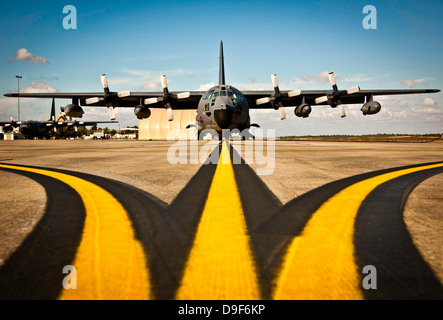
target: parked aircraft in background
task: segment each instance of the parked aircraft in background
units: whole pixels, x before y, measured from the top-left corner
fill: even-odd
[[[55,113],[55,98],[52,101],[51,114],[47,121],[35,121],[31,120],[25,121],[14,121],[11,116],[11,121],[6,121],[0,122],[0,126],[2,126],[4,132],[11,132],[17,127],[19,131],[26,139],[35,138],[49,138],[53,136],[59,128],[73,127],[77,132],[78,126],[95,126],[99,123],[119,123],[116,121],[73,121],[57,120]]]

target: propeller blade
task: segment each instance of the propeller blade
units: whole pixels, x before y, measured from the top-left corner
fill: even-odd
[[[148,98],[144,100],[144,104],[149,105],[147,104],[152,104],[156,103],[160,101],[160,99],[156,97],[152,98]]]
[[[341,104],[339,104],[338,107],[340,114],[341,118],[342,118],[346,117],[346,113],[343,105]]]
[[[263,97],[265,98],[261,98],[256,100],[256,104],[259,105],[267,103],[271,100],[270,99],[269,97]]]
[[[126,97],[131,95],[132,94],[131,90],[127,90],[127,91],[118,92],[117,95],[120,98]]]
[[[271,76],[272,84],[273,82],[273,87],[276,88],[278,87],[278,82],[276,74],[272,74]]]
[[[165,110],[167,110],[167,113],[168,121],[173,121],[174,119],[173,120],[173,115],[172,108],[169,107]]]
[[[181,92],[183,93],[179,93],[175,96],[177,96],[177,99],[185,99],[190,97],[191,93],[189,92]]]
[[[104,98],[98,97],[94,97],[90,98],[87,98],[85,101],[86,104],[93,104],[104,100]]]
[[[354,87],[353,87],[346,90],[345,91],[346,94],[351,94],[356,93],[360,91],[360,87],[358,86]]]
[[[115,120],[116,118],[115,111],[113,106],[109,106],[111,107],[108,107],[110,118],[111,120]]]
[[[323,97],[316,98],[315,101],[316,104],[320,104],[324,102],[328,101],[328,97],[326,96],[321,96]]]
[[[332,72],[330,72],[329,75],[329,79],[332,86],[335,86],[336,84],[336,78],[334,73]]]
[[[168,87],[167,82],[166,76],[164,75],[162,75],[161,78],[162,88],[164,89]]]
[[[296,90],[288,92],[288,97],[293,97],[297,96],[301,94],[301,90]]]
[[[105,74],[102,74],[101,77],[101,81],[104,89],[108,89],[108,83],[107,78]]]
[[[279,111],[281,120],[287,119],[286,118],[286,114],[283,106],[281,102],[277,105],[279,105],[279,109],[278,107]]]

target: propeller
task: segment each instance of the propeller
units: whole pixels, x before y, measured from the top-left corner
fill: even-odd
[[[97,103],[103,100],[108,108],[111,121],[116,119],[114,108],[118,107],[121,101],[121,98],[127,97],[132,94],[130,90],[123,91],[119,92],[111,92],[109,89],[107,78],[105,74],[101,74],[101,80],[105,95],[102,97],[92,97],[85,100],[86,104],[92,104]]]
[[[144,105],[154,104],[158,102],[163,102],[163,104],[167,111],[167,116],[169,121],[173,121],[173,116],[172,107],[174,103],[175,100],[185,99],[190,97],[191,93],[189,92],[184,92],[175,94],[171,94],[168,89],[168,87],[166,75],[162,75],[161,78],[161,82],[163,90],[163,96],[159,97],[148,98],[144,100]]]
[[[68,127],[72,126],[74,127],[74,131],[77,132],[78,132],[78,128],[81,124],[81,122],[78,122],[76,119],[74,122],[70,123],[67,124]]]
[[[10,117],[10,123],[8,123],[4,126],[13,126],[18,122],[15,122],[12,115]]]
[[[299,95],[301,94],[301,90],[296,90],[285,93],[281,93],[279,88],[278,81],[276,74],[272,74],[271,76],[271,80],[273,85],[274,90],[274,94],[269,97],[260,98],[256,100],[256,104],[259,105],[267,103],[271,103],[274,109],[279,110],[281,120],[287,119],[286,118],[286,114],[283,105],[281,101],[282,98],[290,97],[294,97]]]
[[[316,104],[320,104],[326,102],[328,102],[330,106],[334,108],[338,106],[341,118],[346,117],[346,113],[344,108],[342,104],[341,97],[344,95],[348,95],[356,93],[360,91],[360,87],[358,86],[353,87],[346,90],[338,90],[335,74],[331,71],[329,74],[329,79],[333,89],[332,94],[327,95],[316,98],[315,101]]]

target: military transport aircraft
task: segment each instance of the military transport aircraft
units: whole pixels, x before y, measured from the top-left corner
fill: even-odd
[[[50,118],[46,121],[35,121],[31,120],[25,121],[14,121],[11,116],[11,121],[6,121],[0,122],[0,126],[2,126],[4,132],[8,132],[13,131],[14,128],[19,128],[19,132],[23,134],[26,139],[34,138],[38,138],[49,137],[53,136],[58,128],[65,127],[74,127],[77,132],[78,126],[95,126],[99,123],[117,123],[117,121],[61,121],[56,119],[55,110],[55,101],[53,97]]]
[[[102,73],[101,80],[105,92],[96,93],[9,93],[4,95],[8,97],[71,98],[73,103],[64,107],[65,115],[72,117],[81,117],[84,112],[81,106],[106,106],[109,110],[111,120],[115,119],[114,107],[132,107],[138,119],[149,118],[151,113],[150,108],[166,108],[169,122],[173,120],[172,109],[197,109],[196,123],[199,135],[203,129],[215,129],[219,134],[219,139],[223,129],[237,129],[241,131],[259,125],[250,123],[249,109],[267,109],[272,108],[279,111],[281,120],[286,119],[285,107],[295,106],[295,116],[304,118],[308,117],[312,110],[311,106],[322,105],[329,105],[333,108],[338,108],[342,117],[346,116],[343,104],[362,104],[361,112],[365,115],[372,115],[378,113],[381,109],[380,103],[374,100],[374,96],[431,93],[435,93],[441,91],[437,89],[361,90],[359,86],[344,90],[338,90],[334,72],[328,73],[333,90],[306,90],[280,91],[276,74],[270,75],[274,91],[256,90],[252,91],[248,90],[241,92],[237,89],[225,83],[223,47],[223,41],[220,45],[219,84],[206,91],[176,92],[169,92],[166,76],[161,76],[163,92],[134,92],[130,91],[110,92],[106,75]]]

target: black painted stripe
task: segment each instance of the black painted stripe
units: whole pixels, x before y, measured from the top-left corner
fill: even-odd
[[[230,148],[231,159],[237,185],[248,230],[259,275],[260,295],[266,299],[270,299],[271,289],[271,284],[274,276],[267,267],[269,263],[269,258],[273,256],[273,252],[276,251],[274,238],[279,236],[260,233],[256,232],[257,228],[266,221],[282,207],[281,203],[273,193],[271,192],[260,178],[238,153],[231,145]],[[234,163],[234,159],[240,159],[240,163]]]
[[[45,213],[31,232],[17,249],[11,255],[0,269],[0,299],[56,299],[61,292],[63,279],[66,275],[62,273],[64,266],[72,264],[74,260],[77,248],[80,242],[85,219],[85,209],[81,198],[70,186],[53,178],[29,172],[0,168],[3,170],[25,176],[34,180],[43,186],[47,195],[47,203]]]
[[[98,185],[112,194],[124,207],[131,219],[137,239],[141,242],[147,256],[152,288],[155,299],[173,299],[179,287],[185,267],[186,262],[192,246],[200,218],[204,208],[211,183],[217,165],[206,162],[197,172],[169,206],[154,196],[128,184],[110,179],[88,174],[63,170],[54,170],[84,179]],[[213,152],[219,153],[218,145]]]
[[[173,201],[169,207],[162,201],[150,194],[125,183],[89,174],[58,169],[51,169],[32,166],[22,166],[30,168],[49,170],[74,176],[91,182],[110,192],[123,206],[128,213],[133,224],[137,239],[141,242],[147,255],[150,272],[153,292],[156,299],[173,299],[178,288],[194,238],[217,164],[205,163],[186,186]],[[53,208],[51,214],[72,217],[71,213],[66,211],[66,198],[74,199],[82,205],[82,200],[74,190],[59,180],[36,174],[18,170],[17,173],[28,176],[43,184],[51,201],[60,200]],[[48,288],[58,287],[51,296],[44,296],[37,285],[30,290],[31,296],[42,297],[49,299],[54,299],[58,296],[64,275],[58,269],[56,275],[61,275],[61,279],[46,283]],[[71,257],[69,261],[73,261],[77,247],[80,243],[84,220],[84,206],[83,211],[83,219],[77,235],[78,241],[70,245]],[[35,237],[30,237],[27,244],[23,243],[20,247],[20,251],[29,246],[41,247],[40,243],[35,242]],[[59,221],[52,220],[51,229],[55,230],[64,229],[63,224],[58,227]],[[50,277],[54,274],[52,269],[43,268],[41,272]],[[38,225],[33,232],[44,238],[45,233],[41,232],[42,228]],[[28,299],[20,290],[15,297]],[[8,263],[3,269],[7,269],[9,264],[15,265],[15,260],[8,259]],[[54,242],[53,238],[45,246],[50,248],[41,250],[49,250]],[[10,286],[13,291],[16,286],[13,282]],[[32,274],[32,270],[29,266],[25,268]],[[36,255],[37,264],[42,264]],[[64,189],[71,189],[69,195]],[[219,152],[218,146],[213,152]],[[44,226],[47,219],[41,221]],[[64,238],[69,241],[71,236]],[[53,250],[60,251],[55,247]],[[44,216],[48,216],[48,211]]]
[[[169,282],[168,286],[163,287],[158,297],[161,299],[174,299],[179,288],[189,256],[191,251],[198,227],[205,205],[213,178],[217,165],[206,161],[184,188],[173,201],[165,212],[170,228],[174,231],[170,234],[166,233],[162,234],[162,241],[167,247],[166,251],[167,257],[166,263],[168,268],[168,274]],[[221,150],[221,143],[212,151],[216,154],[219,154]]]
[[[265,290],[270,298],[273,283],[272,282],[278,274],[283,261],[284,255],[293,238],[300,235],[312,215],[330,198],[342,190],[360,181],[365,180],[386,173],[399,170],[427,165],[436,164],[441,162],[433,162],[386,169],[365,173],[331,182],[308,192],[290,201],[254,230],[254,246],[256,249],[256,255],[261,258],[259,262],[262,275],[265,279]]]
[[[124,206],[131,218],[137,237],[142,243],[147,254],[156,299],[173,299],[180,284],[184,269],[204,207],[216,167],[214,164],[204,164],[169,207],[158,199],[147,193],[124,183],[96,176],[63,170],[52,170],[79,177],[101,186],[115,196]],[[32,178],[44,186],[48,195],[48,205],[47,212],[34,230],[0,270],[0,297],[24,299],[53,299],[58,296],[64,276],[61,272],[63,266],[72,262],[79,243],[84,221],[84,210],[82,206],[82,219],[78,218],[78,206],[75,213],[67,213],[68,207],[72,210],[76,205],[66,205],[68,200],[78,203],[82,203],[77,193],[67,185],[57,180],[32,173],[10,170]],[[260,275],[261,290],[265,299],[269,299],[272,284],[286,248],[293,237],[299,235],[312,214],[333,195],[352,184],[387,172],[424,165],[415,165],[372,172],[336,181],[311,191],[293,200],[284,206],[275,197],[248,165],[243,162],[233,166],[245,216]],[[40,256],[42,252],[55,252],[49,256],[54,259],[45,259]],[[76,227],[77,233],[71,234],[69,227],[73,228],[81,219],[81,227]],[[409,183],[401,190],[408,190],[422,178]],[[52,264],[57,266],[51,272],[43,265]],[[358,240],[359,243],[369,243],[373,240]],[[34,268],[34,264],[41,265],[36,273]],[[397,198],[405,200],[405,192]],[[60,248],[65,249],[66,258],[62,254]],[[32,276],[39,275],[32,283]],[[361,258],[360,265],[366,262]],[[369,214],[360,214],[365,218]],[[383,262],[385,267],[390,264]],[[69,261],[67,257],[71,251]],[[376,203],[380,200],[372,200]]]
[[[365,265],[373,265],[376,269],[377,289],[361,289],[366,299],[443,299],[443,287],[429,266],[424,260],[415,246],[404,222],[403,215],[404,206],[410,193],[419,183],[436,174],[443,172],[443,168],[437,168],[417,172],[396,178],[381,185],[372,191],[360,207],[355,224],[355,235],[354,239],[356,251],[356,258],[361,271]]]

